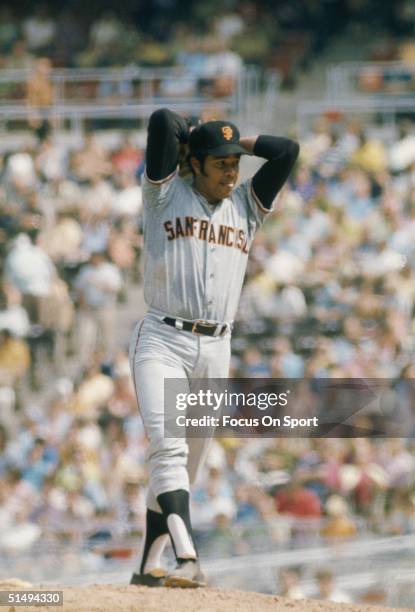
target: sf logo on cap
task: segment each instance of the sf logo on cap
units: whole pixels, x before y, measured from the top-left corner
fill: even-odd
[[[225,126],[221,128],[224,138],[229,141],[230,140],[231,140],[233,135],[233,131],[231,127],[229,126]]]

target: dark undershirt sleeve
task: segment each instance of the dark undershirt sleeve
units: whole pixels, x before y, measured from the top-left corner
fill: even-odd
[[[259,135],[254,146],[253,152],[255,156],[262,157],[268,160],[256,173],[252,180],[252,187],[255,194],[264,208],[270,209],[276,196],[286,181],[297,159],[299,152],[299,146],[296,142],[286,138],[266,135]]]
[[[188,125],[185,119],[167,109],[161,109],[154,112],[151,116],[149,122],[146,155],[146,174],[150,181],[161,181],[169,176],[176,170],[179,158],[180,144],[187,143],[188,135]]]

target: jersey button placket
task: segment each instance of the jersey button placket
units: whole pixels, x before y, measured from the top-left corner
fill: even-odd
[[[214,245],[209,245],[209,251],[211,255],[208,259],[208,267],[206,271],[207,282],[206,283],[207,290],[206,291],[206,302],[208,307],[211,307],[213,304],[213,287],[212,282],[214,278],[214,274],[211,270],[213,266],[214,252],[215,254],[216,249]],[[208,313],[208,317],[211,315]]]

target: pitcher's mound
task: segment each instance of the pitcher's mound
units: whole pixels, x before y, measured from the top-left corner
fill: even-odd
[[[211,588],[197,589],[184,589],[152,588],[132,586],[93,585],[84,587],[53,587],[53,590],[64,590],[64,606],[49,606],[40,608],[21,606],[11,610],[31,612],[35,609],[51,612],[163,612],[171,610],[175,612],[327,612],[392,612],[391,608],[361,605],[337,604],[313,600],[298,601],[288,600],[280,597],[249,592]],[[34,587],[34,590],[44,590],[46,587]],[[394,612],[405,612],[401,609]]]

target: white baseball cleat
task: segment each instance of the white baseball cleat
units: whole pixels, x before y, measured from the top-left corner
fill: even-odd
[[[165,579],[163,586],[177,588],[195,588],[207,586],[206,579],[200,568],[199,560],[184,560],[179,560],[176,567]]]

